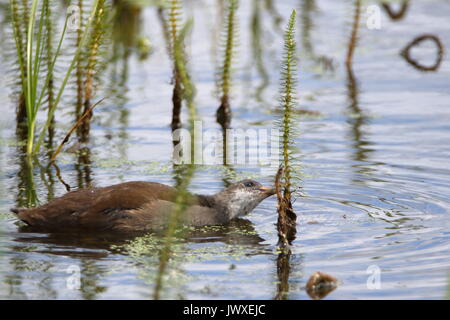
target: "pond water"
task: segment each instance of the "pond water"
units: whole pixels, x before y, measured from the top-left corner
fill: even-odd
[[[298,217],[298,235],[293,244],[288,267],[280,271],[276,245],[276,198],[272,197],[264,201],[247,217],[228,226],[200,229],[178,243],[164,283],[163,298],[202,299],[310,299],[304,288],[314,271],[329,273],[341,281],[340,286],[325,299],[441,299],[449,297],[450,267],[450,68],[447,51],[450,47],[449,2],[444,0],[411,1],[402,19],[392,20],[380,6],[381,30],[366,27],[368,1],[364,3],[352,75],[347,72],[344,64],[353,16],[353,6],[350,1],[312,0],[274,2],[274,10],[269,10],[264,1],[242,0],[239,9],[239,45],[235,67],[232,102],[233,128],[272,128],[276,113],[283,31],[292,8],[298,8],[297,39],[300,55],[298,93],[300,108],[320,113],[302,116],[298,122],[298,144],[302,172],[301,195],[294,204]],[[0,71],[0,236],[0,299],[153,299],[155,275],[158,267],[157,236],[147,235],[130,239],[116,238],[112,235],[52,234],[26,231],[9,212],[10,207],[27,204],[33,196],[41,203],[66,192],[54,169],[45,171],[46,158],[31,170],[27,170],[16,135],[14,85],[9,57],[13,49],[6,17],[7,4],[1,10],[2,36]],[[152,51],[147,59],[140,59],[135,50],[108,65],[103,75],[103,83],[95,98],[107,98],[96,110],[87,154],[62,153],[58,161],[61,179],[74,189],[88,185],[104,186],[125,181],[140,180],[174,184],[171,159],[173,149],[171,137],[171,65],[155,8],[149,7],[140,12],[141,33],[150,39]],[[220,128],[215,119],[218,100],[214,93],[220,13],[219,1],[186,1],[184,16],[193,16],[195,23],[187,48],[192,76],[197,89],[196,103],[204,128]],[[274,182],[273,171],[249,167],[200,166],[190,186],[192,192],[210,194],[222,189],[227,178],[252,177],[267,185]],[[399,52],[422,33],[439,37],[444,49],[443,61],[435,72],[423,72],[408,63]],[[57,142],[63,138],[73,116],[73,101],[67,98],[57,116]],[[437,50],[431,40],[411,49],[411,56],[422,63],[433,65]],[[80,287],[72,279],[79,271],[81,278]]]

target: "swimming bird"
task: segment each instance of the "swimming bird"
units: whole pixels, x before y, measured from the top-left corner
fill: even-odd
[[[169,220],[177,205],[176,200],[179,194],[177,189],[163,184],[152,182],[132,181],[106,187],[79,189],[54,199],[42,206],[34,208],[10,209],[21,220],[32,227],[48,231],[60,231],[68,229],[78,229],[96,231],[136,232],[161,229],[167,226]],[[194,226],[218,225],[227,223],[234,218],[240,217],[249,213],[262,201],[276,192],[272,188],[264,187],[259,183],[253,180],[246,179],[231,185],[227,188],[213,195],[198,195],[189,193],[186,197],[186,208],[182,215],[182,225]]]

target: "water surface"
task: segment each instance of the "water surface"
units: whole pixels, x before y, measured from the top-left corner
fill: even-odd
[[[303,174],[301,196],[294,205],[298,215],[298,236],[293,245],[288,280],[277,274],[276,200],[271,198],[265,201],[248,217],[229,226],[200,230],[176,246],[177,253],[169,270],[163,297],[190,299],[309,299],[304,287],[313,271],[322,271],[337,277],[342,283],[326,299],[446,299],[450,267],[450,86],[450,64],[446,53],[437,72],[421,72],[406,62],[399,53],[410,41],[424,33],[438,35],[446,51],[450,46],[449,3],[443,0],[411,1],[403,19],[393,21],[381,10],[381,30],[369,30],[365,25],[365,7],[352,75],[343,66],[353,13],[352,3],[327,0],[276,2],[276,12],[268,10],[261,1],[241,1],[239,12],[240,42],[232,98],[233,128],[270,128],[275,117],[282,43],[282,29],[292,8],[298,8],[297,40],[301,54],[298,91],[300,108],[320,112],[320,116],[303,116],[297,125],[301,135],[298,141]],[[14,80],[7,59],[2,58],[0,65],[0,206],[1,222],[0,245],[0,299],[152,299],[158,259],[154,236],[146,236],[130,239],[118,239],[110,235],[53,234],[29,232],[8,212],[10,207],[27,204],[31,176],[40,204],[66,191],[53,168],[49,175],[44,169],[45,161],[28,173],[21,155],[14,124]],[[140,180],[174,184],[171,160],[172,148],[170,128],[172,86],[170,82],[171,69],[155,8],[146,8],[142,13],[142,33],[150,38],[153,53],[144,61],[133,52],[108,66],[98,97],[107,97],[105,103],[96,110],[88,154],[84,157],[64,152],[58,163],[63,180],[73,188],[89,185],[104,186],[125,181]],[[195,24],[188,49],[192,74],[197,88],[196,103],[205,128],[220,128],[214,121],[218,100],[214,94],[219,26],[214,23],[219,13],[216,1],[189,1],[185,14],[194,16]],[[226,170],[219,167],[199,167],[190,188],[194,193],[213,193],[223,188]],[[264,170],[235,167],[237,177],[254,177],[266,184],[273,183],[273,174]],[[410,52],[420,61],[431,65],[437,52],[432,43],[424,43]],[[56,117],[65,124],[72,120],[73,102],[68,100]],[[371,290],[367,285],[369,269],[380,269],[380,288]],[[81,272],[81,288],[73,291],[67,286],[73,269]],[[5,39],[0,52],[5,57],[9,56],[12,46]],[[70,125],[60,124],[58,142]],[[288,292],[280,295],[280,281],[289,287]],[[324,68],[323,60],[332,61],[333,68]],[[3,21],[1,38],[9,36]],[[261,23],[260,30],[253,28],[255,19]],[[278,14],[284,19],[277,25]]]

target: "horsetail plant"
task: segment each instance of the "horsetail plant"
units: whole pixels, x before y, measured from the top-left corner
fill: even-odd
[[[94,91],[94,85],[95,75],[99,70],[101,66],[100,55],[101,57],[101,47],[105,41],[106,25],[106,20],[107,16],[106,11],[106,0],[98,0],[98,6],[95,8],[94,19],[92,23],[92,29],[90,33],[87,48],[87,52],[84,53],[86,62],[84,74],[85,76],[83,88],[84,93],[83,110],[83,114],[78,116],[77,122],[83,116],[83,120],[79,128],[79,137],[82,142],[87,142],[90,130],[90,119],[92,118],[91,101]]]
[[[178,68],[180,64],[176,62],[175,57],[175,47],[178,40],[179,27],[179,23],[181,14],[181,5],[179,0],[170,0],[169,6],[168,21],[169,32],[170,36],[169,47],[170,54],[173,61],[173,80],[174,86],[172,98],[173,107],[171,128],[174,130],[181,127],[181,121],[180,117],[182,105],[183,95],[183,91],[182,82],[180,78],[180,71]],[[179,54],[184,55],[183,51]],[[178,58],[185,59],[182,56]]]
[[[11,0],[12,31],[15,36],[16,43],[18,47],[17,50],[17,61],[19,66],[24,64],[25,43],[24,39],[26,36],[26,31],[24,26],[25,18],[22,13],[26,11],[25,8],[19,8],[20,4],[15,0]],[[22,123],[26,120],[26,110],[24,94],[23,92],[20,92],[19,102],[16,109],[16,117],[18,125]]]
[[[52,14],[50,0],[43,0],[43,10],[45,10],[45,26],[46,30],[45,37],[45,45],[47,69],[48,70],[52,69],[53,45],[53,35]],[[54,100],[54,77],[53,72],[49,73],[49,77],[46,96],[47,96],[47,108],[49,114],[52,107]],[[48,144],[50,148],[53,142],[54,130],[54,117],[52,114],[50,124],[48,128]],[[47,115],[50,116],[50,114]]]
[[[295,129],[297,123],[295,109],[297,102],[295,93],[296,89],[296,74],[297,70],[296,53],[296,43],[294,38],[296,11],[293,10],[288,23],[284,39],[284,56],[282,64],[281,79],[280,102],[280,106],[282,110],[282,117],[278,121],[278,125],[281,135],[280,151],[282,159],[282,165],[277,174],[276,181],[276,186],[278,201],[278,221],[277,225],[279,241],[279,247],[284,250],[288,248],[291,243],[295,238],[296,231],[295,227],[296,219],[296,215],[292,207],[292,190],[297,187],[297,183],[299,179],[296,167],[297,160],[295,156],[296,151],[294,139],[298,134]]]
[[[221,125],[223,129],[229,128],[231,120],[230,93],[232,66],[234,54],[234,48],[236,44],[236,28],[237,30],[236,12],[238,5],[238,0],[229,0],[228,9],[224,23],[224,35],[223,62],[219,73],[220,77],[218,80],[218,87],[221,97],[220,99],[221,103],[216,113],[217,122]]]
[[[75,69],[76,67],[76,88],[77,92],[76,97],[76,103],[75,112],[76,122],[80,118],[82,114],[83,104],[83,71],[84,69],[81,57],[81,53],[77,59]],[[76,42],[76,48],[80,45],[83,33],[84,26],[82,21],[85,19],[80,19],[79,24],[77,29]],[[83,16],[83,0],[78,0],[77,6],[81,16]]]

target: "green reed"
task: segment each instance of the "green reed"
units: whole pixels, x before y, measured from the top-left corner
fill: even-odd
[[[295,29],[296,11],[293,10],[286,29],[284,39],[284,56],[282,64],[280,96],[280,107],[282,111],[282,117],[278,121],[278,126],[281,133],[281,141],[280,150],[282,157],[282,169],[278,172],[276,181],[278,200],[278,222],[279,244],[282,248],[287,247],[295,237],[295,227],[296,215],[293,210],[292,205],[292,190],[297,187],[297,182],[299,181],[298,164],[298,160],[296,156],[295,139],[298,135],[296,128],[297,122],[296,110],[297,102],[296,93],[297,75],[296,77],[297,67],[296,45],[295,38]],[[283,188],[280,187],[282,183]]]
[[[47,113],[47,119],[36,141],[35,136],[37,117],[39,111],[43,105],[45,96],[49,94],[49,88],[53,89],[53,73],[56,61],[60,54],[62,43],[66,33],[68,24],[68,16],[67,16],[55,51],[48,50],[46,40],[46,34],[53,31],[48,28],[50,24],[48,20],[51,11],[46,9],[45,3],[38,0],[32,0],[28,15],[25,15],[20,21],[15,13],[17,10],[17,2],[12,0],[10,2],[13,20],[12,24],[16,46],[17,55],[19,58],[20,73],[22,90],[25,102],[27,132],[27,145],[26,152],[29,156],[38,153],[44,139],[45,135],[52,123],[55,111],[62,96],[70,74],[74,66],[76,59],[86,42],[88,32],[84,33],[83,38],[66,72],[64,79],[56,91],[57,93]],[[88,25],[90,26],[99,0],[95,0],[91,15],[88,21]],[[26,33],[23,38],[18,25],[27,22],[26,29]],[[47,59],[47,68],[42,68]],[[24,6],[27,12],[28,7]]]
[[[192,160],[195,151],[194,148],[195,144],[194,137],[194,125],[197,115],[194,99],[195,95],[195,87],[191,80],[186,64],[184,45],[184,40],[192,25],[192,20],[189,20],[180,31],[175,42],[173,42],[173,56],[176,67],[179,73],[180,81],[183,87],[183,99],[186,103],[188,110],[189,120],[189,129],[191,137],[191,162],[183,167],[183,179],[179,179],[177,187],[179,191],[175,201],[175,207],[170,217],[165,237],[165,242],[160,254],[160,262],[156,279],[154,295],[154,299],[160,299],[161,292],[163,285],[163,278],[166,271],[169,260],[172,254],[172,245],[175,240],[175,233],[182,219],[182,213],[186,210],[188,201],[190,195],[187,189],[192,179],[195,172],[195,166]]]

